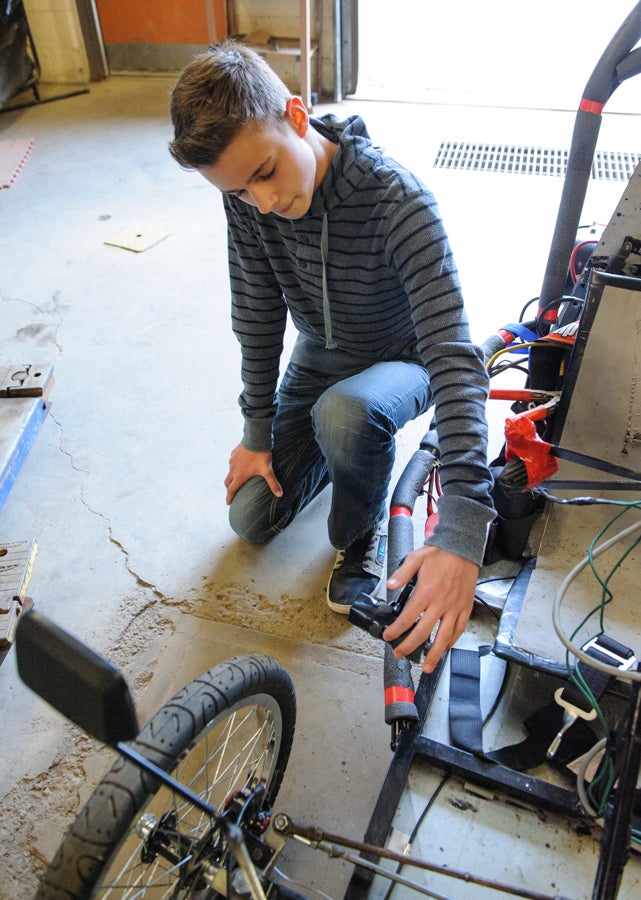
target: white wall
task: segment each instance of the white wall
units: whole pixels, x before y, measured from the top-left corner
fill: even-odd
[[[74,0],[24,0],[24,6],[41,67],[41,82],[57,83],[86,84],[89,80],[89,67],[76,7]]]

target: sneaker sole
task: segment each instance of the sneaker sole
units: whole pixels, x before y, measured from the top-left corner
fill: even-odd
[[[351,609],[352,604],[345,604],[337,603],[331,600],[329,594],[329,586],[326,591],[326,601],[329,608],[334,612],[345,615],[348,615]],[[372,591],[372,595],[376,594],[385,579],[385,573],[383,573],[378,582]]]
[[[328,607],[334,612],[345,615],[349,614],[351,608],[351,604],[345,604],[337,603],[331,600],[329,596],[328,592],[326,592],[326,599]]]

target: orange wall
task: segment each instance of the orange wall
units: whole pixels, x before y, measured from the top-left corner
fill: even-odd
[[[207,26],[206,3],[213,3],[216,34],[220,39],[225,33],[225,0],[143,0],[139,3],[128,0],[96,0],[104,43],[191,44],[207,44],[209,40]]]

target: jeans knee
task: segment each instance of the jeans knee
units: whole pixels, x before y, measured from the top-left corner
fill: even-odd
[[[334,437],[341,432],[361,432],[363,425],[366,420],[366,406],[361,397],[352,397],[330,389],[322,395],[312,409],[312,420],[316,436],[323,436]]]
[[[273,530],[261,527],[261,523],[254,518],[238,514],[232,503],[229,510],[229,523],[233,531],[241,538],[251,543],[256,544],[266,543],[273,535]]]
[[[344,455],[351,455],[358,452],[364,445],[374,441],[378,443],[389,438],[389,429],[385,422],[379,421],[375,411],[362,396],[343,393],[329,389],[317,402],[312,411],[312,419],[317,441],[325,456]]]
[[[267,542],[274,535],[269,512],[255,495],[241,488],[234,497],[229,508],[229,523],[232,529],[238,536],[251,543],[260,544]]]

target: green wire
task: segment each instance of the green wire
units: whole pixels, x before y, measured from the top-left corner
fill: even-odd
[[[582,620],[571,635],[571,641],[598,611],[600,632],[596,636],[603,634],[605,630],[604,615],[606,606],[615,598],[609,586],[611,580],[629,555],[641,542],[640,534],[619,558],[606,576],[602,577],[598,571],[595,563],[594,554],[597,545],[608,531],[625,513],[634,508],[641,509],[641,500],[633,501],[619,501],[613,500],[612,505],[623,507],[598,533],[590,543],[588,551],[589,564],[593,575],[601,587],[601,601]],[[615,780],[614,762],[611,756],[606,756],[588,788],[588,795],[598,816],[604,809]],[[578,659],[572,664],[570,660],[570,651],[566,650],[566,663],[569,679],[584,695],[593,708],[606,735],[610,729],[597,701],[578,668]],[[641,844],[641,832],[633,833],[633,839]],[[596,797],[596,791],[600,786],[599,797]]]
[[[597,543],[618,520],[622,516],[629,510],[634,508],[641,509],[641,500],[635,501],[617,501],[613,500],[611,504],[625,507],[603,527],[589,545],[588,556],[590,563],[590,567],[595,578],[602,588],[601,602],[596,606],[583,618],[571,635],[572,641],[586,623],[598,612],[600,613],[600,634],[604,634],[604,622],[603,618],[605,607],[613,598],[613,593],[609,590],[608,583],[627,557],[641,541],[641,535],[637,538],[616,563],[604,581],[598,573],[594,559],[594,553]],[[566,664],[569,676],[572,676],[573,667],[570,661],[570,654],[569,649],[566,653]]]
[[[592,571],[596,579],[602,588],[602,598],[600,606],[600,620],[601,634],[604,630],[603,618],[605,606],[611,602],[614,596],[608,586],[610,581],[628,556],[641,540],[641,536],[636,539],[615,564],[604,581],[599,575],[594,560],[594,552],[597,543],[607,532],[629,509],[636,508],[640,508],[641,502],[637,501],[635,502],[626,504],[622,510],[607,523],[590,544],[588,554]]]
[[[597,813],[597,817],[602,813],[613,786],[615,778],[614,763],[611,757],[606,757],[588,788],[588,794]],[[602,783],[605,778],[605,786],[602,788],[598,798],[595,795],[595,789]]]

